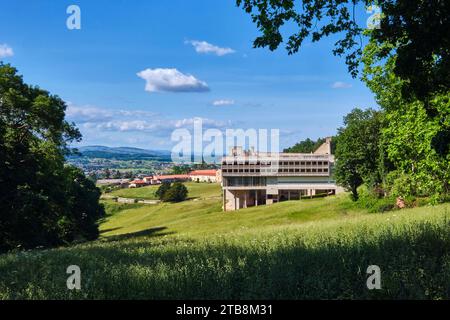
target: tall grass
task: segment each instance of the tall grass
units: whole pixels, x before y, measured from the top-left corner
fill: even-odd
[[[447,204],[435,207],[420,208],[385,214],[376,214],[357,216],[350,219],[334,219],[290,225],[267,225],[250,229],[237,229],[211,235],[165,234],[161,229],[148,230],[131,238],[119,235],[108,241],[100,241],[68,248],[7,254],[0,257],[0,298],[7,299],[313,299],[450,299],[450,216]],[[66,290],[66,267],[73,264],[80,265],[82,273],[82,289],[78,292]],[[378,265],[381,269],[382,290],[368,290],[366,286],[366,270],[369,265]]]

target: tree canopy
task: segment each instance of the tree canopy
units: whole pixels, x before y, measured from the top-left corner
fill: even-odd
[[[309,138],[305,140],[301,141],[293,146],[284,150],[284,152],[289,153],[312,153],[325,142],[325,139],[319,139],[316,141],[314,141]]]
[[[309,138],[306,139],[302,141],[289,148],[284,149],[283,153],[284,152],[289,153],[312,153],[316,151],[322,144],[326,142],[326,138],[320,138],[316,141]],[[336,140],[333,136],[331,146],[331,150],[332,154],[334,154],[336,147]]]
[[[163,182],[156,192],[156,196],[161,200],[165,202],[181,202],[187,199],[188,191],[188,190],[184,184],[180,182],[175,182],[172,184],[168,182]]]
[[[364,181],[368,184],[375,184],[381,180],[378,176],[378,161],[380,153],[380,131],[382,120],[382,113],[371,109],[365,110],[355,109],[344,117],[344,126],[338,130],[338,141],[336,151],[336,159],[337,157],[336,167],[334,172],[337,183],[346,188],[347,190],[352,192],[352,198],[357,201],[358,197],[357,189]]]
[[[397,56],[393,72],[405,82],[401,83],[403,96],[412,99],[417,98],[426,102],[432,94],[447,92],[450,86],[450,2],[443,0],[381,0],[377,1],[357,0],[236,0],[237,5],[241,7],[250,15],[260,32],[253,43],[255,47],[267,47],[271,50],[276,50],[284,41],[289,55],[298,52],[305,40],[310,39],[315,42],[334,34],[342,34],[342,38],[335,43],[334,55],[344,56],[350,72],[355,78],[358,74],[360,60],[363,50],[363,37],[366,36],[384,49],[377,52],[378,58],[385,58],[394,52]],[[377,4],[381,9],[380,29],[366,30],[365,21],[356,21],[355,12],[357,5],[367,6]],[[295,25],[295,32],[285,36],[282,29],[287,23]]]
[[[103,207],[98,204],[100,193],[93,183],[78,169],[65,165],[65,156],[69,153],[68,143],[81,140],[81,134],[74,125],[64,120],[66,105],[59,97],[39,88],[25,84],[14,67],[0,63],[0,251],[18,247],[30,248],[38,246],[50,246],[85,239],[92,239],[98,236],[97,220],[104,214]]]

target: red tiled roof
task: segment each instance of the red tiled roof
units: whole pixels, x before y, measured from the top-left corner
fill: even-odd
[[[178,175],[166,175],[154,176],[153,179],[156,180],[160,180],[177,179],[189,179],[189,175],[185,175],[182,174]]]
[[[135,180],[130,183],[134,184],[146,184],[145,181],[141,180]]]
[[[191,174],[188,175],[195,176],[216,176],[216,174],[217,170],[195,170],[189,173]]]

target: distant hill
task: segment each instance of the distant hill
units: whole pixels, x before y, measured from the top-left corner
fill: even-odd
[[[152,159],[164,161],[170,161],[171,155],[170,151],[158,150],[149,150],[137,148],[129,147],[117,147],[95,146],[83,146],[85,147],[73,148],[77,150],[79,154],[75,154],[70,156],[69,158],[85,157],[94,158],[116,159],[121,160],[127,160]]]

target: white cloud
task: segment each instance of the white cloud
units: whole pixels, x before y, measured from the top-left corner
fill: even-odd
[[[157,136],[168,136],[173,130],[181,128],[191,128],[196,120],[202,120],[202,125],[204,129],[213,128],[218,128],[218,129],[227,127],[231,123],[227,122],[214,120],[213,119],[199,118],[193,117],[195,118],[190,118],[175,120],[160,119],[148,120],[115,120],[98,123],[84,123],[85,128],[93,129],[97,129],[101,131],[135,132],[142,132],[151,133]]]
[[[210,53],[214,54],[218,56],[223,56],[229,54],[235,53],[235,50],[234,50],[230,48],[223,48],[209,43],[205,41],[191,40],[192,41],[187,41],[184,43],[190,44],[194,47],[196,52],[199,53],[209,54]]]
[[[12,57],[14,54],[14,53],[13,49],[6,44],[0,44],[0,58],[8,57]]]
[[[234,105],[235,103],[235,101],[234,100],[226,99],[219,99],[221,100],[216,100],[211,103],[215,106],[221,106]]]
[[[331,87],[334,89],[347,89],[352,87],[352,85],[351,84],[339,81],[335,82],[334,82]]]
[[[77,106],[69,102],[66,112],[66,116],[69,121],[73,121],[79,124],[86,123],[103,123],[117,119],[121,119],[150,118],[156,115],[156,113],[147,111],[139,110],[112,110],[90,106]]]
[[[77,123],[96,122],[102,122],[113,118],[113,112],[103,109],[95,107],[89,106],[76,106],[68,102],[68,106],[66,111],[66,115],[69,120]]]
[[[138,76],[146,81],[145,90],[149,92],[202,92],[209,91],[209,88],[206,82],[199,80],[193,76],[188,74],[184,74],[173,68],[168,69],[160,68],[154,69],[147,69],[137,73]]]

